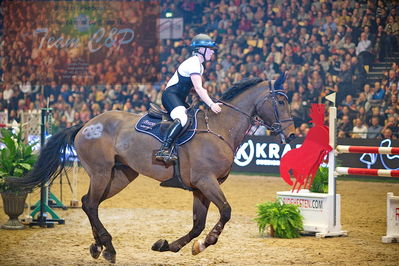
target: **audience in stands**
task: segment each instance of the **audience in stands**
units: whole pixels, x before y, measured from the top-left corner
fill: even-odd
[[[298,136],[305,136],[309,128],[308,111],[311,103],[325,102],[324,96],[336,91],[339,114],[339,136],[367,138],[398,138],[398,122],[399,106],[398,99],[399,69],[398,62],[394,63],[383,78],[377,81],[368,80],[367,72],[372,68],[374,63],[392,56],[399,46],[398,1],[321,1],[311,0],[285,1],[271,0],[265,1],[247,0],[195,1],[165,0],[161,6],[160,15],[170,12],[185,19],[182,39],[162,39],[158,55],[155,50],[145,51],[142,46],[135,44],[124,50],[109,49],[105,61],[88,65],[85,74],[72,76],[70,80],[59,79],[59,72],[76,59],[77,49],[39,48],[39,43],[32,32],[40,25],[32,25],[29,19],[22,18],[40,16],[44,25],[50,21],[38,8],[21,8],[21,2],[1,2],[2,14],[12,15],[12,20],[5,20],[6,16],[1,16],[2,23],[0,55],[0,111],[8,110],[9,119],[18,119],[17,109],[36,109],[46,106],[48,101],[57,114],[57,127],[62,128],[86,121],[92,117],[108,110],[123,110],[128,112],[143,113],[148,109],[150,102],[160,103],[161,92],[176,66],[190,56],[188,45],[194,35],[201,32],[210,34],[220,46],[216,61],[205,64],[206,87],[217,98],[235,82],[243,78],[259,77],[273,80],[281,71],[289,70],[290,75],[285,85],[289,96]],[[121,19],[132,19],[121,12]],[[35,2],[22,2],[28,7]],[[159,66],[153,66],[151,62],[159,62]]]
[[[381,133],[381,132],[383,128],[380,124],[379,117],[377,116],[373,116],[371,119],[371,124],[368,129],[367,136],[367,137],[371,139],[374,138],[380,137]]]

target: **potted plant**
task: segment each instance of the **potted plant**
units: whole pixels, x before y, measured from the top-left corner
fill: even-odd
[[[296,238],[300,236],[300,231],[303,230],[303,218],[297,205],[283,203],[279,198],[275,202],[267,202],[257,205],[258,211],[256,220],[259,228],[259,231],[262,235],[266,229],[270,229],[270,234],[272,237],[285,238]]]
[[[2,228],[9,229],[22,229],[23,225],[19,221],[17,217],[23,213],[28,191],[20,189],[16,187],[12,187],[7,184],[6,178],[11,177],[21,177],[32,169],[37,157],[33,152],[33,147],[35,144],[27,144],[23,136],[24,133],[21,126],[20,127],[14,130],[14,131],[2,128],[0,132],[0,150],[0,191],[3,201],[4,212],[9,216],[8,222],[2,226]]]

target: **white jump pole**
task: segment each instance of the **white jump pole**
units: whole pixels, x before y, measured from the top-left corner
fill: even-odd
[[[335,179],[334,172],[336,164],[335,162],[335,158],[336,136],[336,123],[337,111],[336,107],[329,107],[329,145],[333,148],[331,152],[330,150],[328,161],[329,172],[328,187],[328,194],[333,195],[337,194],[336,193]]]
[[[336,210],[337,206],[336,199],[336,184],[335,169],[336,165],[335,158],[336,136],[336,129],[337,113],[337,109],[334,105],[334,107],[329,107],[329,145],[333,148],[330,152],[328,158],[328,194],[333,196],[333,225],[336,226],[337,222],[337,216],[336,218],[337,213]]]
[[[364,153],[383,154],[387,154],[398,155],[399,153],[399,148],[397,147],[379,147],[359,146],[358,146],[338,145],[337,145],[336,149],[338,153]]]
[[[72,185],[71,183],[72,189],[72,194],[71,207],[78,207],[79,204],[78,197],[77,185],[78,181],[78,165],[77,160],[74,160],[73,165],[73,170]]]
[[[399,170],[376,169],[359,168],[341,167],[340,167],[336,167],[336,172],[341,175],[365,175],[370,176],[389,177],[399,177]]]

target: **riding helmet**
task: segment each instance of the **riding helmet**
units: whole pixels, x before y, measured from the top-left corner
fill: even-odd
[[[194,50],[196,50],[202,47],[214,49],[218,49],[217,45],[216,44],[211,38],[211,37],[205,34],[197,34],[192,40],[190,47]]]

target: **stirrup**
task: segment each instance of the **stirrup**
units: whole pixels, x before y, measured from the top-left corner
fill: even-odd
[[[155,154],[155,158],[158,160],[163,161],[166,163],[177,160],[177,156],[171,152],[173,151],[171,149],[168,153],[168,150],[160,150]]]

